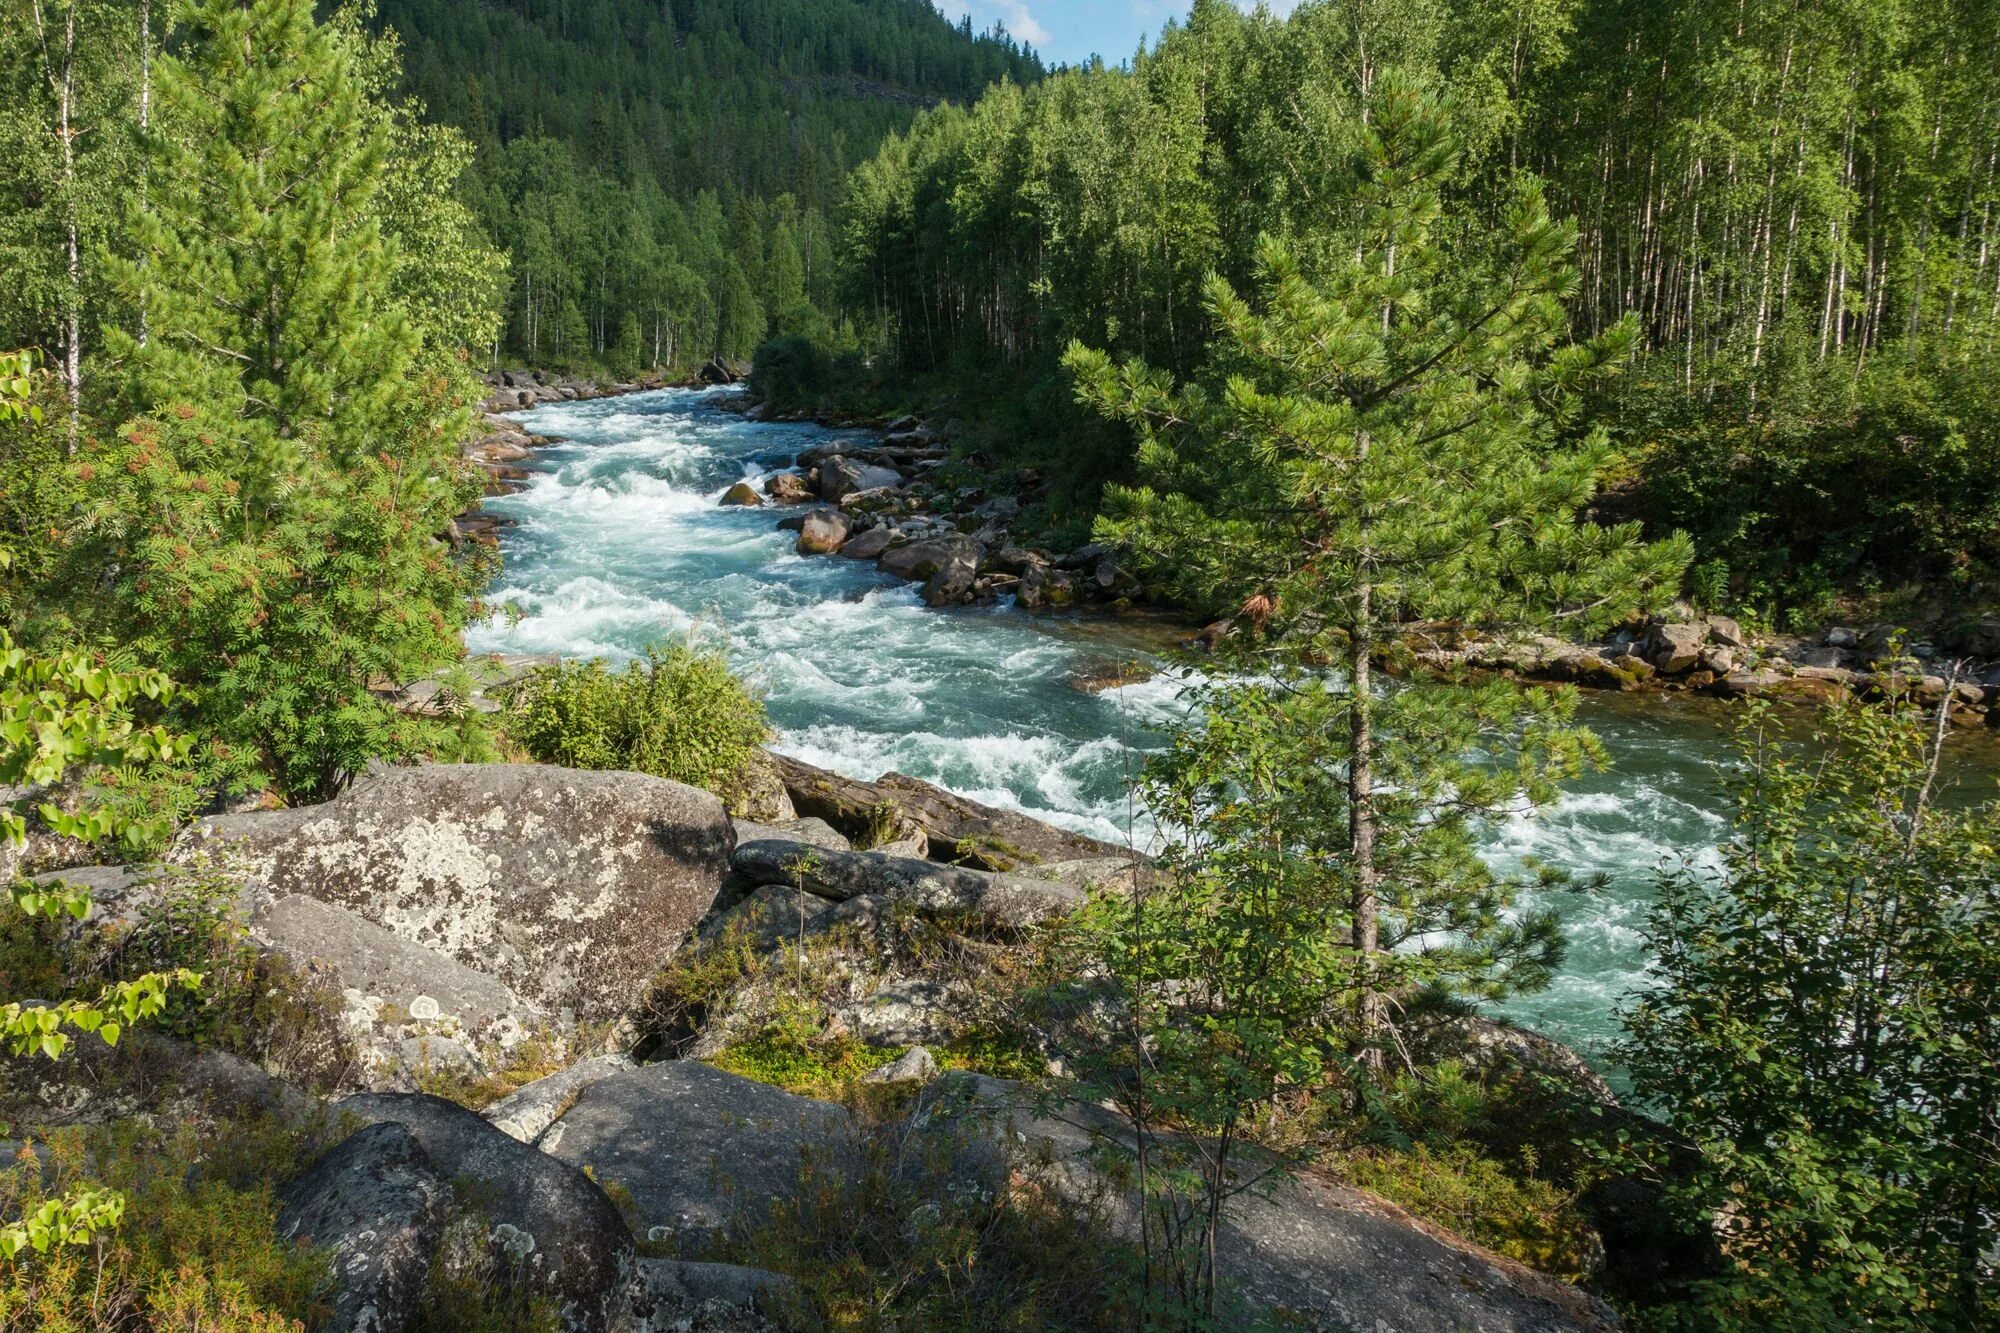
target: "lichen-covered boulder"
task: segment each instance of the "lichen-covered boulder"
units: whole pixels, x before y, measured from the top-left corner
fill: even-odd
[[[586,1021],[616,1020],[638,1003],[649,980],[709,909],[721,884],[734,838],[723,804],[713,794],[635,773],[578,771],[537,765],[440,765],[391,769],[360,782],[331,803],[300,809],[218,817],[203,821],[174,853],[189,858],[229,843],[256,884],[273,896],[302,895],[354,911],[401,937],[495,978],[551,1013]]]
[[[598,1329],[621,1300],[634,1272],[635,1246],[629,1231],[605,1191],[582,1173],[518,1141],[473,1112],[437,1097],[420,1094],[365,1094],[337,1102],[334,1113],[369,1124],[394,1123],[403,1126],[457,1193],[456,1211],[474,1221],[496,1270],[549,1296],[567,1329]]]
[[[422,1290],[447,1217],[451,1192],[414,1136],[401,1124],[384,1122],[359,1130],[330,1151],[285,1190],[276,1228],[280,1238],[326,1252],[331,1262],[327,1288],[318,1297],[328,1310],[322,1333],[398,1333],[414,1325]]]
[[[462,1062],[470,1073],[484,1073],[486,1061],[509,1051],[545,1023],[540,1009],[494,978],[430,949],[410,942],[350,910],[301,895],[288,895],[263,903],[247,923],[251,942],[284,958],[300,974],[342,996],[342,1020],[362,1059],[352,1085],[374,1091],[412,1090],[426,1069]]]

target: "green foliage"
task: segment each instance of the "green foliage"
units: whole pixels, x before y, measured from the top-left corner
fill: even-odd
[[[794,334],[771,340],[759,346],[753,359],[749,380],[750,393],[777,411],[786,412],[809,408],[821,402],[836,386],[833,361],[829,354],[809,337]]]
[[[1552,1183],[1521,1176],[1464,1144],[1438,1150],[1419,1143],[1408,1151],[1374,1150],[1352,1153],[1329,1165],[1351,1184],[1379,1193],[1424,1219],[1526,1265],[1571,1281],[1585,1280],[1596,1270],[1596,1239],[1578,1212],[1573,1194]]]
[[[32,1153],[0,1170],[0,1211],[38,1218],[61,1200],[88,1200],[101,1219],[117,1223],[48,1247],[0,1256],[0,1327],[78,1333],[114,1328],[199,1329],[206,1333],[291,1333],[303,1329],[325,1269],[325,1258],[279,1240],[273,1224],[277,1207],[268,1186],[241,1183],[238,1171],[254,1160],[262,1170],[282,1174],[304,1149],[297,1134],[229,1130],[205,1136],[191,1129],[162,1132],[127,1127],[61,1135],[42,1145],[45,1163]],[[113,1200],[123,1200],[122,1219],[111,1214]]]
[[[1641,452],[1634,503],[1650,524],[1685,528],[1703,551],[1721,552],[1696,594],[1708,606],[1742,605],[1787,611],[1806,626],[1827,616],[1833,593],[1937,575],[1936,590],[1963,595],[2000,564],[2000,500],[1988,482],[1991,460],[2000,454],[2000,378],[1990,357],[1958,361],[1929,356],[1872,360],[1858,378],[1847,366],[1790,358],[1756,382],[1737,367],[1707,402],[1649,373],[1616,407]]]
[[[2000,1090],[1992,1075],[2000,1056],[2000,950],[1990,925],[2000,918],[2000,803],[1948,810],[1935,801],[1942,728],[1904,711],[1851,709],[1828,713],[1812,749],[1784,740],[1769,712],[1754,709],[1742,723],[1742,767],[1728,779],[1738,805],[1735,833],[1716,872],[1693,866],[1664,876],[1650,923],[1651,984],[1624,1015],[1629,1039],[1619,1052],[1639,1097],[1656,1111],[1685,1161],[1655,1160],[1669,1196],[1697,1227],[1712,1228],[1730,1264],[1727,1274],[1676,1294],[1657,1322],[1684,1328],[1857,1327],[1928,1329],[1988,1327],[1998,1312],[1984,1259],[1996,1244]],[[1621,1138],[1613,1148],[1643,1165],[1653,1156]]]
[[[565,663],[539,670],[522,686],[507,719],[508,733],[538,761],[577,768],[636,771],[707,788],[732,799],[739,791],[747,767],[770,732],[761,702],[732,674],[721,655],[679,644],[648,650],[646,657],[614,672],[601,661]]]

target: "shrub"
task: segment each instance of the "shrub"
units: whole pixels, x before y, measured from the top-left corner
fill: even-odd
[[[636,771],[710,789],[731,800],[740,794],[749,765],[770,731],[762,704],[729,669],[720,655],[684,645],[648,649],[645,658],[615,672],[603,662],[567,663],[539,670],[520,688],[509,724],[510,734],[536,761],[583,769]]]

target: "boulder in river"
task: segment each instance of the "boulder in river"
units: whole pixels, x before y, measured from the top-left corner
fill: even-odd
[[[799,555],[816,555],[831,554],[839,550],[846,541],[851,530],[851,521],[838,510],[819,508],[805,516],[795,548]]]
[[[949,555],[925,583],[922,596],[927,606],[940,607],[956,605],[967,600],[972,593],[977,578],[978,560],[970,551],[958,550]]]
[[[928,580],[956,558],[971,559],[975,572],[981,551],[976,544],[964,537],[937,537],[923,540],[889,550],[880,558],[879,567],[885,572],[907,580]]]
[[[760,507],[764,501],[753,485],[747,481],[740,481],[729,487],[719,502],[724,507]]]
[[[536,765],[435,765],[385,770],[324,805],[205,819],[174,853],[182,858],[228,843],[239,851],[255,883],[274,896],[298,894],[349,909],[397,935],[492,977],[551,1013],[593,1022],[619,1019],[637,1003],[653,975],[708,910],[722,882],[734,833],[719,799],[689,786],[635,773],[582,771]]]
[[[839,554],[844,558],[860,560],[874,560],[881,556],[898,537],[895,529],[883,523],[851,537],[840,547]]]
[[[780,472],[769,476],[764,483],[764,491],[775,503],[787,505],[804,504],[810,502],[814,493],[806,478],[795,472]]]

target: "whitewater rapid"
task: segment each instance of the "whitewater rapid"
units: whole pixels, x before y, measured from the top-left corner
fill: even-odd
[[[841,434],[811,425],[756,424],[714,406],[711,392],[673,390],[540,408],[517,417],[527,429],[566,441],[537,455],[523,490],[488,502],[488,511],[515,521],[501,536],[506,565],[488,598],[505,609],[469,636],[472,650],[625,658],[669,637],[692,634],[724,646],[733,664],[764,694],[784,753],[864,779],[892,769],[1107,840],[1147,845],[1152,830],[1126,794],[1132,774],[1186,705],[1172,675],[1087,694],[1071,681],[1143,654],[1151,644],[1144,632],[1118,622],[1035,618],[1006,607],[928,610],[909,586],[862,562],[796,555],[771,510],[717,506],[729,485],[786,467],[798,452]],[[1486,852],[1498,868],[1519,868],[1524,857],[1610,880],[1602,892],[1558,895],[1572,937],[1569,964],[1554,988],[1511,1005],[1509,1013],[1587,1051],[1599,1051],[1615,1030],[1613,1007],[1643,969],[1642,917],[1658,867],[1681,856],[1711,864],[1726,829],[1714,766],[1726,754],[1716,705],[1696,699],[1589,697],[1584,710],[1613,753],[1614,767],[1575,783],[1554,807],[1493,829]]]

